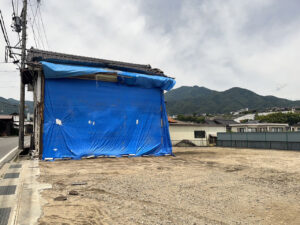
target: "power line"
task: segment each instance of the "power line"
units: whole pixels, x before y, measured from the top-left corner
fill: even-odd
[[[49,45],[47,35],[45,31],[45,26],[44,25],[42,16],[40,8],[42,7],[38,7],[38,11],[39,11],[40,18],[42,25],[43,31],[45,38],[47,46],[48,50],[49,49]],[[40,4],[40,2],[37,3]]]
[[[11,0],[12,4],[13,11],[13,15],[17,15],[16,14],[15,11],[16,13],[15,9],[14,0]]]
[[[1,28],[5,41],[8,47],[9,45],[10,47],[10,42],[8,37],[7,32],[4,21],[1,9],[0,12],[0,24]],[[8,49],[9,55],[9,57],[13,58],[16,63],[17,59],[16,59],[14,54],[10,48]]]
[[[30,19],[30,23],[32,31],[35,44],[35,45],[38,49],[38,46],[35,33],[34,27],[32,22],[31,21]]]
[[[2,31],[5,41],[8,46],[10,46],[10,44],[7,33],[6,28],[4,22],[3,15],[2,17],[2,12],[0,9],[0,17],[1,15],[0,21],[1,19],[0,23]]]
[[[34,14],[33,5],[32,6],[31,1],[29,0],[29,2],[31,13],[33,18],[30,18],[29,22],[30,22],[31,27],[34,39],[35,44],[37,48],[40,46],[40,41],[35,33],[35,30],[34,25],[36,24],[35,21],[38,10],[37,7]],[[39,31],[38,29],[38,34],[40,38],[40,36]],[[43,42],[42,45],[43,47]]]
[[[37,28],[39,38],[40,38],[43,48],[44,50],[45,48],[45,46],[43,37],[41,33],[42,33],[42,30],[40,26],[40,21],[38,18],[36,21],[35,19],[35,24]],[[39,19],[38,9],[40,5],[38,3],[37,5],[37,16]]]
[[[36,4],[35,14],[33,8],[33,3],[32,5],[30,0],[29,1],[29,2],[31,13],[33,17],[32,26],[37,28],[37,34],[36,38],[38,45],[44,49],[45,49],[44,41],[42,36],[41,34],[41,30],[39,22],[40,21],[35,19],[38,17],[38,12],[39,4]]]
[[[33,24],[35,22],[36,16],[38,12],[38,8],[39,6],[37,3],[35,12],[33,15],[33,9],[32,8],[33,6],[30,1],[29,1],[31,8],[31,9],[33,16]]]
[[[19,12],[18,11],[19,5],[19,1],[17,0],[16,1],[17,5],[16,3],[17,7],[16,6],[17,9],[17,15]]]

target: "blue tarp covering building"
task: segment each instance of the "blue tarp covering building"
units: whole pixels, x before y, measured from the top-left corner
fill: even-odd
[[[80,63],[74,64],[56,60],[39,61],[43,66],[44,78],[44,103],[43,144],[42,158],[54,160],[60,158],[66,158],[79,159],[83,157],[100,156],[121,156],[125,155],[136,156],[148,155],[159,156],[172,154],[172,148],[169,133],[168,123],[164,99],[164,90],[170,90],[175,84],[174,79],[158,74],[144,74],[137,71],[119,70]]]

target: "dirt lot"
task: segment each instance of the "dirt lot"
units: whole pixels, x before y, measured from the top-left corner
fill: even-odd
[[[217,148],[174,148],[175,157],[103,158],[74,161],[40,162],[41,174],[40,181],[53,184],[53,188],[45,191],[41,194],[48,203],[44,207],[40,224],[181,224],[300,224],[300,152],[284,151]],[[67,201],[53,201],[60,195],[67,196]],[[70,190],[76,190],[80,195],[68,195]],[[82,182],[82,185],[71,185],[75,182]]]

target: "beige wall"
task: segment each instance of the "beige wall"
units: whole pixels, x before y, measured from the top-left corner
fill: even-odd
[[[292,126],[291,127],[291,131],[300,131],[300,127],[296,126],[298,127],[294,126],[296,127]]]
[[[182,140],[188,140],[193,142],[194,144],[199,145],[207,145],[208,143],[207,141],[209,137],[209,135],[213,135],[216,136],[218,131],[219,132],[226,132],[226,127],[222,127],[200,126],[184,126],[172,125],[170,124],[169,128],[171,140],[173,144],[175,144]],[[207,137],[203,138],[195,138],[194,135],[194,131],[205,131]]]

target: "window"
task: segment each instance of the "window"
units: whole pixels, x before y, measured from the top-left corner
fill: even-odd
[[[259,132],[267,132],[267,128],[265,126],[264,128],[260,128]]]
[[[257,128],[249,128],[249,132],[257,132]]]
[[[238,130],[237,128],[238,132],[245,132],[245,128],[238,128]]]
[[[274,127],[270,130],[273,132],[283,132],[283,128],[279,127]]]
[[[197,138],[205,138],[205,131],[194,131],[194,137]]]

